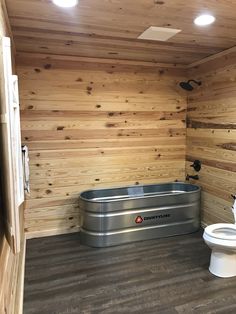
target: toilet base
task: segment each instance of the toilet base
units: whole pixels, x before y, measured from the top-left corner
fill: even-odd
[[[236,276],[236,252],[232,253],[223,252],[221,251],[213,250],[211,256],[209,271],[213,274],[219,277],[226,278]]]

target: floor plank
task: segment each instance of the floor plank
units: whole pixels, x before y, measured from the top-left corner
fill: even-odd
[[[80,245],[79,234],[72,234],[29,240],[27,243],[24,314],[66,314],[70,313],[93,314],[101,313],[105,314],[124,313],[162,313],[166,314],[191,313],[228,313],[236,313],[236,278],[226,279],[220,279],[210,274],[208,270],[210,251],[203,241],[201,231],[195,234],[146,241],[108,248],[100,249],[91,248]]]

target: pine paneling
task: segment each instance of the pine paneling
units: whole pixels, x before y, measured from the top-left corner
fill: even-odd
[[[80,0],[78,6],[68,9],[63,9],[56,6],[51,1],[13,0],[7,0],[7,5],[16,45],[17,51],[23,52],[55,54],[61,55],[130,60],[136,60],[149,62],[164,63],[175,65],[187,65],[234,46],[236,42],[236,36],[235,32],[236,24],[235,18],[236,4],[234,0],[223,0],[219,1],[211,0],[206,1],[198,0],[187,1],[183,0],[162,1],[150,0],[136,0],[134,5],[134,0],[118,0],[114,1],[102,0]],[[151,26],[155,26],[179,29],[182,31],[166,42],[145,40],[138,39],[139,35]],[[203,12],[210,12],[216,16],[216,22],[206,28],[196,26],[192,21]]]
[[[17,61],[20,85],[22,139],[30,148],[31,193],[27,201],[25,216],[28,237],[76,231],[80,226],[78,202],[79,193],[85,189],[114,186],[184,180],[185,174],[186,98],[176,84],[184,77],[184,72],[179,69],[152,68],[143,66],[108,64],[82,62],[73,57],[67,59],[55,56],[27,54],[19,54]]]
[[[194,159],[202,160],[203,166],[199,175],[200,179],[198,183],[202,186],[203,190],[202,196],[203,200],[202,217],[203,224],[209,224],[219,222],[234,222],[231,208],[233,200],[230,194],[236,194],[236,86],[235,82],[236,72],[235,57],[236,59],[236,51],[229,54],[194,68],[189,73],[192,78],[196,78],[202,80],[202,86],[191,93],[188,98],[188,108],[187,119],[188,123],[187,136],[187,172],[192,174],[193,170],[189,166]]]

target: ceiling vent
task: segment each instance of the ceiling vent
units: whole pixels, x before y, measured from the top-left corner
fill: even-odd
[[[142,33],[138,38],[139,39],[149,40],[162,41],[166,41],[178,33],[182,31],[178,29],[164,28],[166,27],[159,27],[151,26]]]

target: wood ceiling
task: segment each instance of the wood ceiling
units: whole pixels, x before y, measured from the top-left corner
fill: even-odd
[[[79,5],[71,9],[65,9],[55,6],[51,0],[6,0],[7,7],[15,41],[17,51],[90,57],[145,61],[163,63],[187,65],[236,45],[236,0],[231,0],[149,0],[79,0]],[[149,41],[136,39],[140,34],[151,25],[181,29],[181,32],[166,42]],[[216,21],[213,25],[206,27],[198,27],[193,24],[193,20],[196,16],[209,11],[216,17]]]

